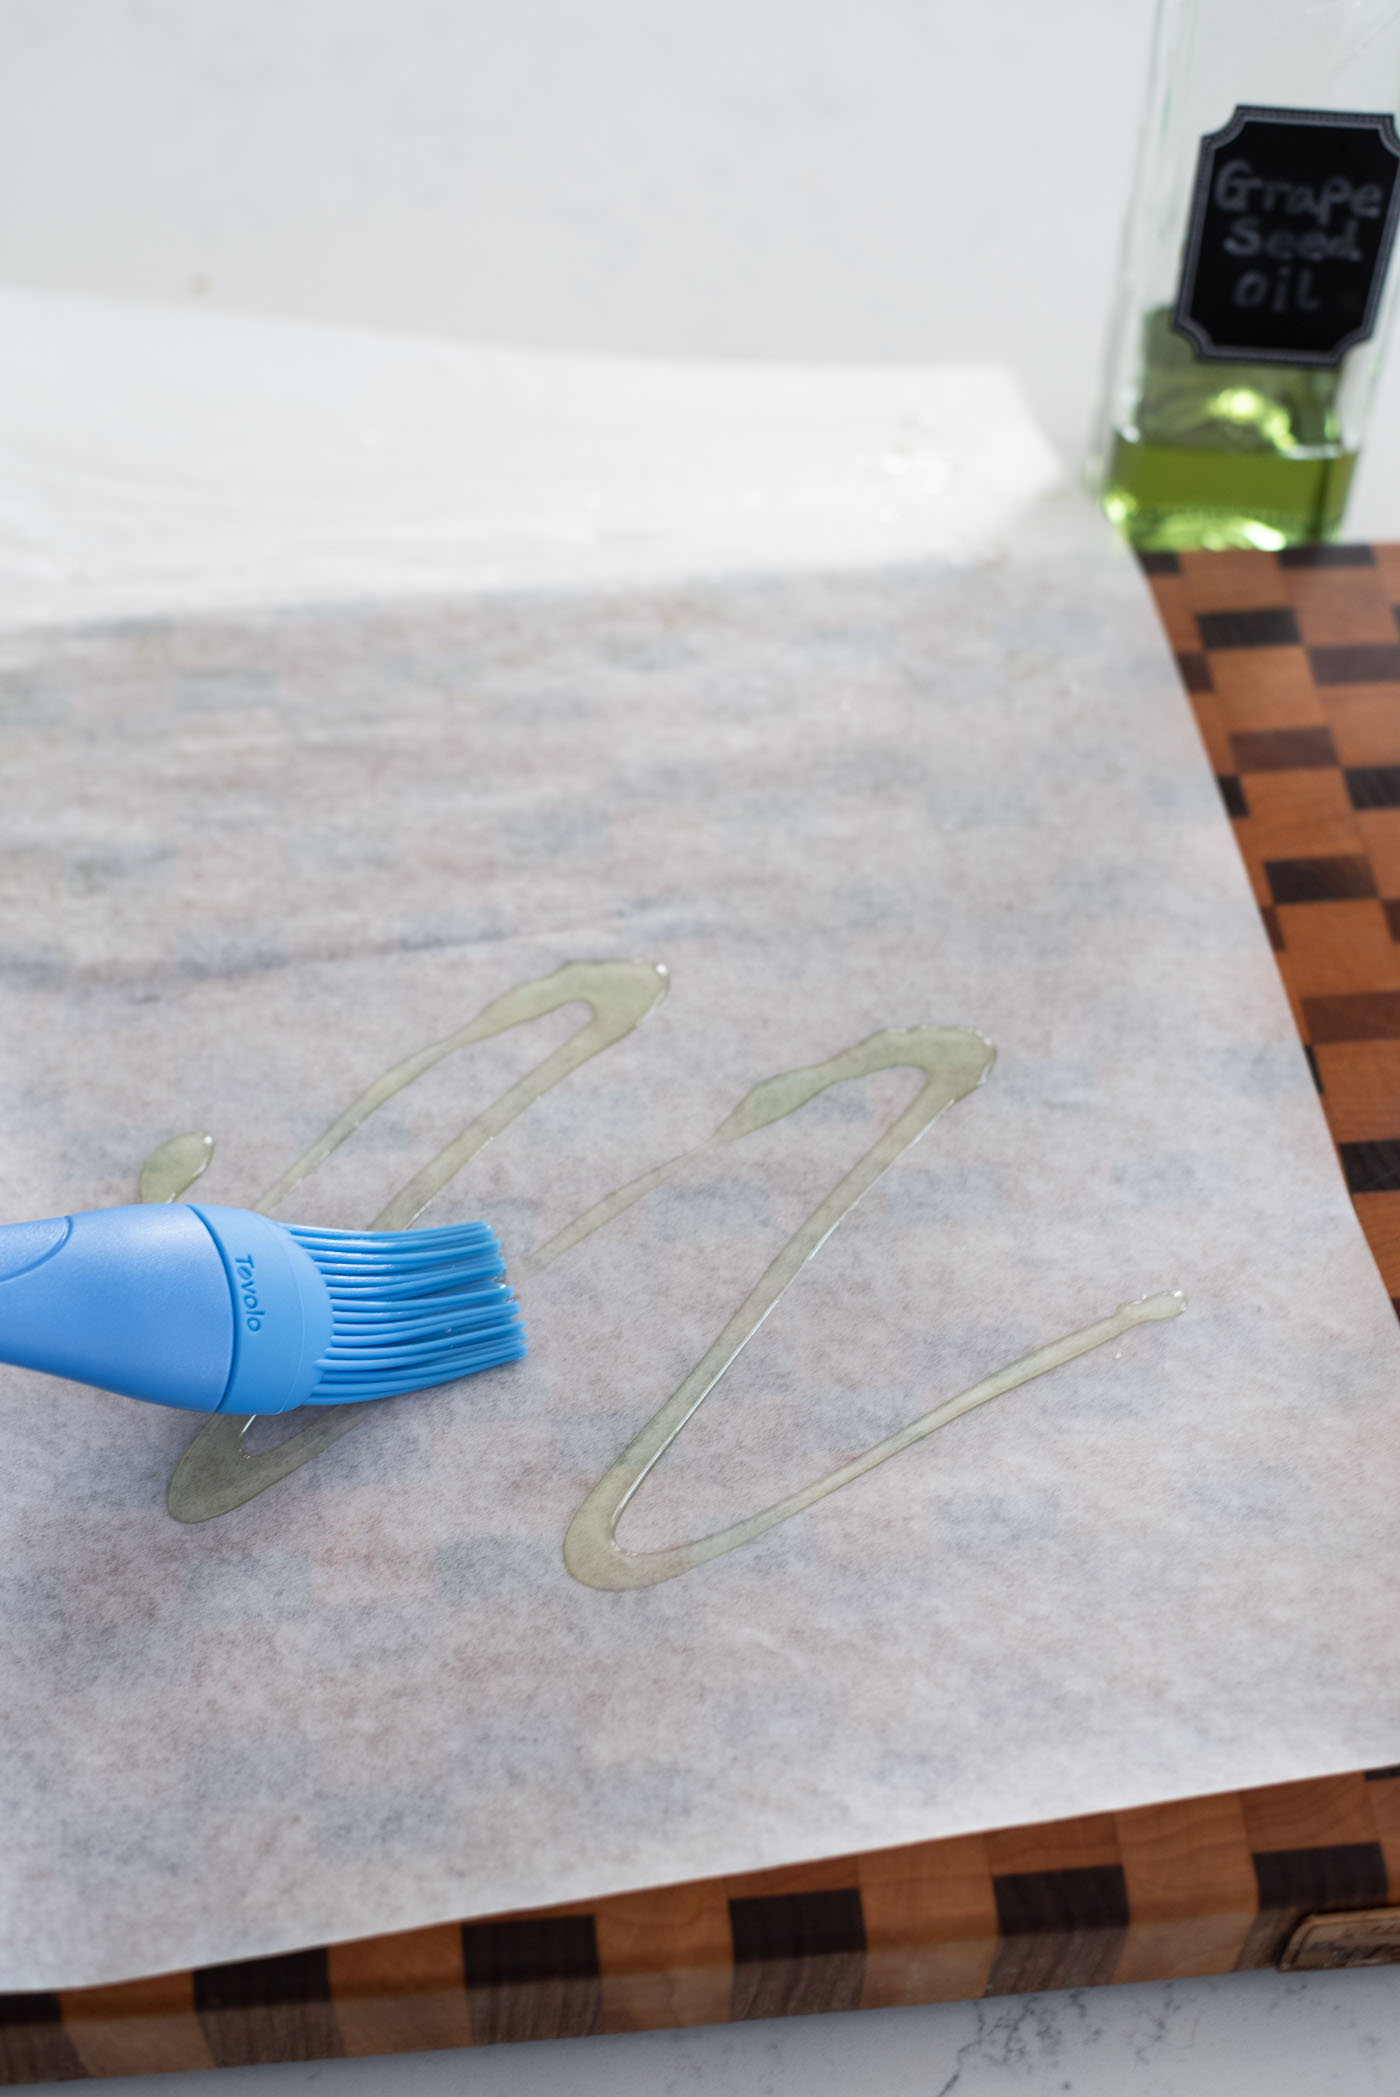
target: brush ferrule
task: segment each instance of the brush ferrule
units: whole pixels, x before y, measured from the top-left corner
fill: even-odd
[[[305,1403],[318,1380],[319,1366],[331,1343],[334,1322],[329,1292],[318,1268],[283,1226],[255,1212],[195,1203],[192,1207],[219,1249],[230,1291],[233,1315],[233,1362],[218,1411],[231,1414],[279,1414]]]

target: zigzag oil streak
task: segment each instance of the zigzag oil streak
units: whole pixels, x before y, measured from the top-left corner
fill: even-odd
[[[642,1483],[810,1258],[870,1186],[952,1105],[982,1084],[996,1056],[987,1038],[970,1029],[920,1027],[882,1031],[823,1063],[777,1075],[756,1085],[705,1141],[612,1192],[515,1267],[517,1282],[529,1280],[699,1157],[784,1118],[831,1086],[893,1067],[920,1070],[925,1080],[915,1098],[826,1196],[770,1264],[702,1359],[588,1495],[565,1533],[564,1564],[578,1581],[598,1589],[636,1589],[673,1578],[752,1540],[972,1409],[1148,1321],[1174,1317],[1185,1305],[1179,1292],[1162,1293],[1119,1308],[1112,1316],[1051,1343],[947,1401],[820,1480],[754,1514],[705,1537],[663,1550],[631,1554],[615,1541],[620,1518]],[[575,963],[504,993],[464,1028],[386,1071],[264,1195],[258,1208],[269,1212],[379,1107],[452,1052],[578,1000],[590,1007],[589,1022],[464,1128],[375,1218],[373,1228],[405,1229],[478,1151],[547,1090],[635,1028],[667,993],[665,968],[639,962]],[[201,1430],[172,1475],[166,1503],[176,1519],[195,1523],[232,1510],[315,1457],[366,1416],[367,1405],[334,1407],[272,1449],[247,1453],[242,1445],[250,1420],[217,1417]],[[141,1200],[176,1200],[205,1169],[214,1148],[209,1138],[193,1134],[173,1138],[149,1158],[141,1176]]]

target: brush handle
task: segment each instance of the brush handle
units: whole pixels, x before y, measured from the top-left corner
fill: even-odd
[[[217,1410],[229,1382],[234,1353],[234,1317],[224,1265],[210,1231],[190,1207],[174,1204],[119,1207],[0,1227],[0,1360],[156,1403],[205,1412]]]
[[[0,1227],[0,1360],[138,1398],[190,1410],[241,1415],[285,1413],[306,1403],[336,1405],[427,1388],[518,1357],[526,1347],[495,1239],[483,1223],[406,1235],[290,1229],[256,1212],[203,1204],[142,1204]]]

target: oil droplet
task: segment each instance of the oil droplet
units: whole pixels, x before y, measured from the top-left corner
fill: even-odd
[[[215,1146],[212,1136],[197,1132],[186,1132],[170,1138],[149,1155],[141,1169],[138,1187],[138,1200],[142,1203],[167,1203],[175,1201],[204,1173],[214,1154]]]

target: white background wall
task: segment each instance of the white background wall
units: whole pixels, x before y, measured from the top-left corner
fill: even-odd
[[[0,281],[545,346],[778,360],[1009,360],[1061,454],[1076,460],[1085,443],[1147,61],[1150,0],[583,0],[0,0]],[[1388,497],[1400,463],[1400,384],[1388,378],[1351,518],[1358,531],[1400,531],[1400,500]]]
[[[1011,362],[1052,441],[1076,464],[1086,440],[1147,64],[1153,0],[514,0],[0,0],[0,282],[464,336],[495,343],[727,358]],[[1357,533],[1400,533],[1400,380],[1388,372],[1350,518]]]
[[[0,0],[0,281],[462,335],[496,343],[788,360],[1011,360],[1052,436],[1071,449],[1083,440],[1147,57],[1149,0],[431,0]]]

